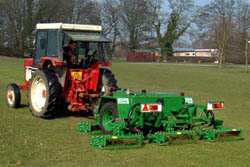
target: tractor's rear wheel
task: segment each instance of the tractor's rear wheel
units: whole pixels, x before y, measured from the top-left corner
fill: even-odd
[[[18,108],[20,106],[21,96],[19,87],[14,83],[12,83],[8,85],[7,88],[6,95],[6,99],[7,105],[11,108]]]
[[[100,114],[100,124],[101,130],[104,135],[112,135],[113,133],[113,124],[116,118],[118,118],[118,113],[117,109],[116,104],[115,102],[107,102],[109,103],[105,103],[101,109]]]
[[[58,82],[57,78],[53,73],[46,71],[48,70],[41,71],[43,70],[37,70],[32,76],[32,77],[30,81],[28,95],[28,99],[29,105],[33,115],[37,117],[43,118],[47,118],[52,116],[57,107],[58,97],[60,90],[60,86]]]
[[[108,94],[109,94],[114,90],[118,88],[117,84],[117,80],[116,80],[114,75],[111,71],[107,69],[101,68],[100,71],[98,86],[98,89],[102,92]]]

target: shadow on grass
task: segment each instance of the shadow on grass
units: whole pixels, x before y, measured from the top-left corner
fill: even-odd
[[[45,117],[45,119],[51,120],[53,119],[57,119],[71,117],[81,117],[85,118],[94,119],[94,117],[93,112],[89,111],[90,112],[86,111],[81,111],[71,112],[67,109],[67,105],[65,105],[61,104],[57,109],[52,115],[52,116]],[[19,109],[28,108],[29,108],[29,105],[27,104],[20,104]]]
[[[30,106],[27,104],[20,104],[19,108],[21,108],[19,109],[25,108]]]
[[[66,105],[61,105],[63,106],[60,106],[50,119],[57,119],[71,117],[79,117],[92,118],[92,120],[94,116],[92,112],[85,111],[81,111],[71,112],[68,110]]]

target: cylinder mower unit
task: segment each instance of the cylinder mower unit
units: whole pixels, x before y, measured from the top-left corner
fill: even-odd
[[[126,89],[122,89],[116,91],[109,95],[104,95],[100,97],[99,106],[94,112],[97,118],[97,122],[88,123],[83,122],[78,125],[78,131],[84,133],[89,133],[94,134],[90,141],[90,145],[95,148],[107,149],[130,148],[142,147],[144,143],[143,141],[148,140],[148,143],[157,143],[161,145],[166,145],[189,139],[189,141],[203,140],[212,141],[216,141],[223,138],[227,140],[238,140],[242,139],[242,132],[240,128],[224,128],[222,120],[217,120],[214,115],[213,110],[221,110],[224,106],[224,102],[211,102],[206,105],[208,106],[194,104],[193,98],[181,95],[162,93],[147,93],[145,90],[140,93],[134,93]]]

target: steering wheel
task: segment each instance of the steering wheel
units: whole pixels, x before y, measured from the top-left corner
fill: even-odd
[[[87,68],[93,64],[94,62],[94,58],[97,54],[97,50],[96,49],[92,49],[91,51],[90,49],[84,59],[81,59],[80,66],[86,68]]]

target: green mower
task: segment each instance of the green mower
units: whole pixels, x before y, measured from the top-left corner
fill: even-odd
[[[78,132],[92,134],[93,136],[90,141],[90,145],[94,148],[107,149],[132,148],[137,148],[141,147],[146,143],[157,143],[160,145],[167,145],[177,143],[177,141],[190,141],[195,142],[198,140],[214,141],[221,140],[242,140],[242,130],[239,128],[224,128],[222,120],[217,120],[214,115],[213,110],[220,110],[224,108],[224,102],[208,102],[207,106],[195,104],[192,98],[184,95],[182,92],[181,95],[165,93],[147,93],[145,89],[140,93],[136,93],[132,92],[128,89],[119,89],[107,95],[106,94],[100,97],[99,106],[93,111],[98,121],[89,123],[83,122],[78,125]]]

